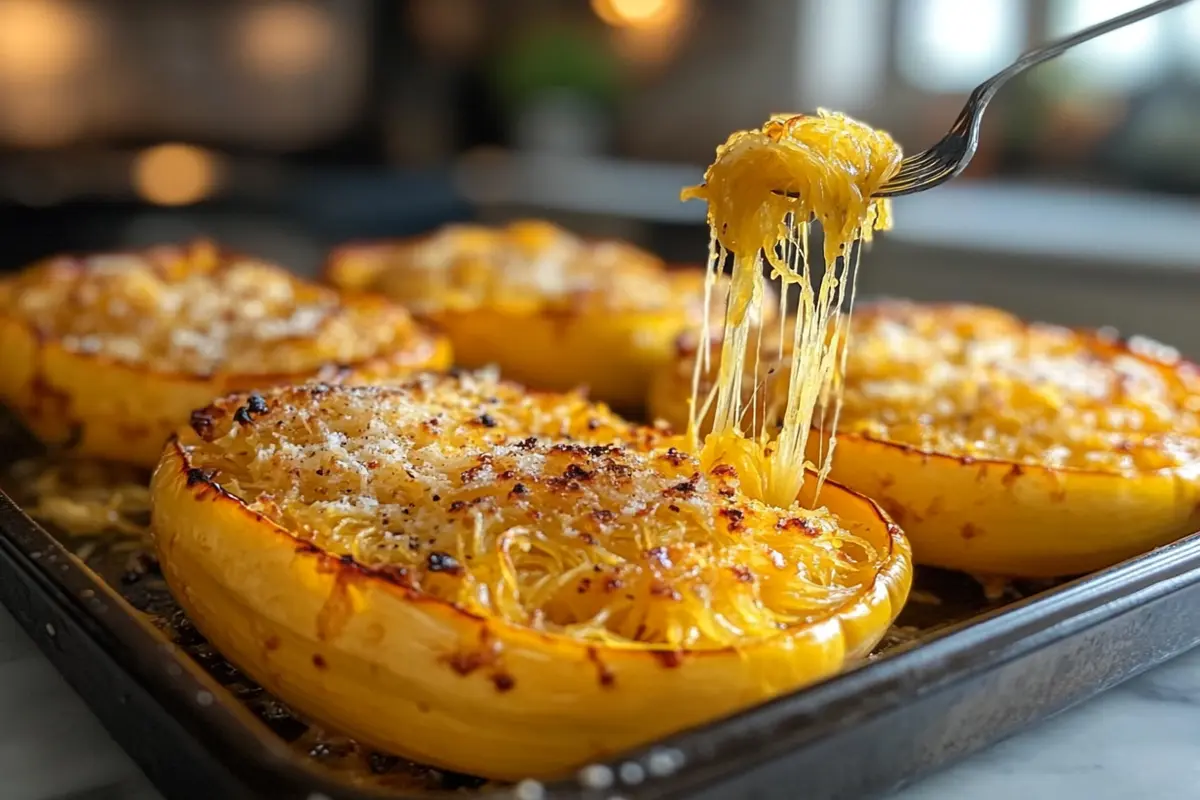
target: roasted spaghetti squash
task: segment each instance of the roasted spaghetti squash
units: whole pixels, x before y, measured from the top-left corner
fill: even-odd
[[[0,397],[41,439],[81,455],[153,467],[170,432],[187,420],[190,412],[231,391],[314,379],[360,381],[389,379],[422,368],[444,368],[451,363],[447,341],[420,328],[403,309],[378,298],[344,298],[328,288],[306,282],[271,264],[222,252],[206,241],[182,247],[161,247],[138,253],[50,258],[0,282]]]
[[[306,386],[231,396],[200,412],[166,449],[152,482],[154,540],[164,575],[187,614],[222,653],[276,695],[303,713],[364,743],[434,765],[497,779],[545,778],[829,676],[870,651],[903,605],[912,579],[908,544],[873,502],[833,484],[825,486],[818,511],[796,502],[780,508],[745,496],[733,467],[707,470],[654,429],[636,427],[576,394],[533,394],[485,374],[418,378],[397,387]]]
[[[846,314],[837,313],[844,306],[852,307],[861,242],[870,241],[874,231],[890,227],[890,202],[874,195],[899,168],[902,151],[888,135],[841,114],[820,111],[815,115],[776,116],[758,129],[736,132],[719,148],[702,185],[683,190],[682,197],[707,201],[711,243],[708,273],[710,282],[730,263],[731,278],[711,392],[702,392],[699,382],[709,362],[710,323],[706,315],[694,368],[687,436],[704,464],[737,465],[745,479],[756,478],[752,495],[783,505],[798,494],[806,479],[809,429],[819,403],[836,406],[839,402]],[[765,304],[764,267],[781,283],[781,307],[793,293],[798,303],[797,323],[791,326],[786,392],[777,426],[754,414],[756,386],[743,384],[747,369],[760,362],[762,354],[761,322]],[[814,218],[824,229],[823,273],[811,271],[809,228]],[[817,462],[817,493],[831,466],[828,457]],[[711,413],[711,430],[700,440],[697,422]],[[776,358],[785,358],[781,336]]]
[[[623,409],[641,408],[652,374],[672,358],[674,338],[683,330],[701,325],[707,303],[723,303],[725,282],[718,282],[706,297],[704,272],[697,269],[669,269],[661,259],[631,245],[616,241],[589,241],[544,221],[524,220],[501,227],[454,225],[415,240],[348,245],[332,253],[326,272],[329,282],[344,289],[376,291],[400,302],[450,337],[458,365],[468,368],[497,366],[504,377],[537,389],[567,391],[584,387],[592,399]]]
[[[831,477],[879,501],[906,530],[918,563],[1007,577],[1052,577],[1074,575],[1105,567],[1200,529],[1200,372],[1169,349],[1137,338],[1125,343],[1105,334],[1023,322],[1003,311],[976,306],[883,302],[858,311],[852,322],[843,399]],[[693,356],[688,351],[656,378],[649,402],[652,415],[678,425],[687,425]],[[748,366],[744,386],[759,386],[757,413],[777,426],[787,387],[787,359]],[[810,459],[830,443],[828,430],[810,440]],[[713,381],[711,369],[701,383]]]

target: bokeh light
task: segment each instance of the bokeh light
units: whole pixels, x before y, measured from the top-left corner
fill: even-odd
[[[330,19],[317,8],[300,0],[287,0],[255,6],[247,10],[236,28],[235,46],[238,57],[253,71],[263,76],[275,78],[289,78],[316,72],[328,59],[334,48],[335,33]]]
[[[604,22],[615,27],[636,28],[653,28],[660,29],[672,27],[679,22],[685,11],[685,0],[592,0],[591,5],[592,9]]]
[[[86,57],[92,44],[94,25],[78,8],[55,0],[0,0],[0,81],[21,83],[62,77],[77,69]]]
[[[193,204],[211,195],[218,183],[219,165],[215,156],[207,150],[186,144],[171,143],[155,146],[139,153],[134,160],[131,178],[135,189],[143,199],[158,205],[173,206]]]

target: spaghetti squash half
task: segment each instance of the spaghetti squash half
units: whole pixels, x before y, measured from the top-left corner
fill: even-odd
[[[653,374],[672,359],[674,338],[685,329],[700,327],[708,304],[723,303],[725,282],[717,282],[706,295],[704,273],[697,269],[670,269],[659,257],[620,241],[588,241],[547,222],[526,219],[501,227],[457,224],[414,240],[348,245],[332,253],[326,272],[329,282],[344,289],[376,291],[405,305],[450,337],[459,366],[467,368],[498,367],[504,377],[541,390],[570,391],[584,386],[591,398],[622,409],[640,409]],[[773,304],[765,312],[773,317]]]
[[[1138,338],[1125,342],[1102,333],[1026,323],[1003,311],[977,306],[882,302],[859,310],[852,321],[843,402],[832,463],[831,477],[879,501],[906,530],[918,563],[1004,577],[1060,577],[1104,568],[1200,529],[1200,372],[1170,349]],[[652,416],[686,426],[694,356],[684,351],[675,365],[657,376],[648,402]],[[789,367],[786,359],[750,367],[744,385],[760,385],[758,412],[777,426]],[[810,458],[819,458],[816,448],[830,448],[830,429],[811,439]],[[715,376],[711,370],[701,381],[706,386]]]
[[[222,252],[206,241],[179,247],[158,247],[144,252],[49,258],[0,281],[0,397],[40,439],[82,455],[153,467],[169,434],[188,419],[190,412],[231,391],[314,379],[358,382],[390,379],[419,369],[449,367],[450,349],[446,340],[419,327],[404,309],[377,298],[342,296],[328,288],[308,283],[271,264]]]
[[[310,717],[375,747],[433,765],[496,779],[546,778],[832,675],[872,650],[904,603],[912,577],[908,544],[872,501],[829,483],[815,511],[810,496],[780,508],[744,495],[736,469],[721,465],[708,471],[655,430],[634,426],[575,394],[534,394],[482,373],[420,378],[396,387],[307,386],[231,396],[202,411],[167,447],[152,481],[153,532],[164,576],[190,618],[225,656],[280,698]]]

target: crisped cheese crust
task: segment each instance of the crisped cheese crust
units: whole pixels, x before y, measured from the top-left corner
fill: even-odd
[[[575,395],[538,395],[480,373],[458,377],[423,377],[398,388],[304,386],[241,399],[243,406],[219,404],[198,415],[181,443],[197,478],[214,482],[301,538],[371,568],[383,569],[414,589],[517,624],[598,640],[695,648],[720,647],[778,633],[793,625],[821,617],[868,588],[882,557],[870,544],[842,529],[829,512],[774,508],[742,496],[735,470],[721,466],[705,474],[695,458],[668,447],[659,432],[630,424]]]
[[[1148,471],[1192,463],[1200,459],[1200,377],[1193,366],[1181,362],[1176,352],[1140,338],[1127,343],[1044,324],[1028,325],[1003,311],[967,306],[890,305],[854,321],[841,430],[955,455],[1112,472]]]
[[[1170,349],[1138,337],[1124,344],[1110,337],[1043,324],[1028,324],[1001,310],[971,305],[928,305],[890,301],[860,309],[851,323],[844,396],[838,430],[946,455],[1118,473],[1150,471],[1187,465],[1200,460],[1200,374]],[[757,383],[769,387],[759,394],[759,413],[777,425],[789,368],[767,359],[758,365]],[[752,366],[744,383],[754,385]],[[686,356],[677,367],[683,373]]]
[[[630,244],[614,240],[587,240],[550,223],[538,220],[521,220],[502,227],[463,224],[446,226],[430,236],[414,240],[352,246],[334,254],[329,277],[338,286],[382,292],[417,312],[466,311],[485,308],[534,313],[541,311],[656,312],[682,310],[697,324],[704,313],[704,275],[696,270],[669,270],[661,258]]]
[[[333,290],[303,281],[274,265],[220,252],[211,243],[199,242],[183,247],[162,247],[137,253],[50,258],[0,282],[0,313],[22,320],[45,338],[58,340],[66,349],[165,372],[204,376],[219,372],[246,374],[301,373],[332,363],[352,364],[394,350],[415,332],[414,324],[405,310],[374,300],[345,301]]]

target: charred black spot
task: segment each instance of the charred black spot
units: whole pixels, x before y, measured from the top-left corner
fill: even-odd
[[[601,524],[611,522],[615,517],[615,513],[608,509],[595,509],[590,514],[595,521]]]
[[[352,555],[348,554],[345,554],[339,557],[339,562],[343,565],[352,565],[356,563]]]
[[[671,446],[662,457],[674,466],[678,466],[687,460],[687,456],[679,451],[675,448]]]
[[[590,471],[585,469],[578,464],[572,463],[564,470],[563,477],[568,479],[577,480],[589,480],[594,474]]]
[[[595,647],[588,646],[587,655],[589,660],[593,662],[596,668],[598,681],[602,687],[609,688],[615,684],[615,676],[608,667],[601,659],[599,653]]]
[[[587,422],[587,430],[592,431],[596,430],[601,426],[601,422],[594,418],[589,418]]]
[[[246,406],[249,413],[254,414],[264,414],[269,411],[269,407],[264,398],[259,393],[253,393],[249,395]]]
[[[502,693],[510,691],[514,688],[516,683],[513,677],[505,673],[497,673],[491,676],[491,680],[497,691]]]
[[[214,431],[215,422],[219,412],[212,407],[193,411],[190,416],[190,425],[196,434],[206,441],[211,441]]]
[[[461,570],[461,566],[458,560],[453,556],[443,551],[431,551],[427,558],[427,567],[430,572],[444,572],[452,574],[458,574]]]
[[[523,450],[531,450],[537,447],[538,443],[538,439],[531,436],[517,443],[516,447]]]
[[[216,474],[216,470],[207,470],[199,468],[188,468],[186,475],[186,486],[193,487],[199,484],[210,484]]]
[[[610,457],[604,461],[603,468],[610,476],[621,478],[630,476],[633,472],[632,468],[628,464],[620,463]]]
[[[688,480],[675,485],[667,491],[685,495],[690,494],[696,491],[698,483],[700,479],[700,475],[696,473]]]
[[[497,424],[496,420],[488,413],[483,413],[477,418],[477,422],[482,426],[490,428],[495,427]]]
[[[526,494],[528,490],[526,486],[522,483],[518,482],[511,488],[511,493],[517,495],[521,495]]]
[[[323,670],[327,668],[327,663],[324,657],[320,654],[314,654],[312,657],[312,664],[318,669]]]
[[[590,578],[585,577],[580,580],[577,587],[578,593],[583,594],[587,593],[591,589],[592,582]]]
[[[466,508],[466,502],[461,500],[456,500],[451,502],[448,508],[449,512],[453,513],[461,511]]]
[[[241,424],[251,424],[253,420],[247,407],[245,406],[241,406],[236,409],[233,416],[234,421]]]
[[[817,535],[818,532],[809,520],[799,517],[789,517],[787,518],[781,518],[776,524],[776,529],[783,531],[798,531],[810,536]]]
[[[740,530],[743,525],[745,514],[740,509],[730,508],[721,508],[717,513],[727,520],[729,531],[735,531]]]

